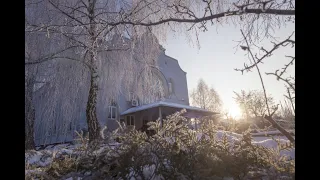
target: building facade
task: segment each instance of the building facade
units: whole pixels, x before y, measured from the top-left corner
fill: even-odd
[[[194,118],[212,114],[212,112],[198,108],[189,106],[189,99],[186,72],[182,70],[177,60],[165,54],[165,49],[162,48],[156,63],[158,68],[154,70],[155,77],[154,81],[159,87],[163,89],[163,93],[151,101],[146,101],[136,96],[135,92],[126,93],[123,91],[118,98],[107,105],[97,105],[97,116],[100,122],[101,127],[106,126],[108,131],[116,130],[119,121],[124,123],[129,126],[133,126],[137,129],[143,129],[148,121],[153,121],[159,118],[162,120],[168,115],[172,114],[182,109],[187,109],[186,117],[190,118]],[[36,113],[35,128],[35,141],[36,145],[42,145],[67,142],[73,141],[77,136],[76,131],[85,130],[87,129],[85,110],[85,105],[87,89],[79,87],[79,89],[77,101],[68,101],[67,97],[62,97],[50,95],[55,87],[50,86],[50,84],[42,87],[36,91],[34,97]],[[70,116],[64,107],[66,103],[73,107],[77,110]],[[44,110],[51,105],[50,104],[55,103],[55,108],[48,112]],[[52,112],[52,115],[47,114]]]

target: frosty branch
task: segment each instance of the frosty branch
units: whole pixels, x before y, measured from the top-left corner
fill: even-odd
[[[272,75],[276,76],[277,80],[282,80],[284,82],[288,85],[289,85],[290,88],[295,91],[295,86],[293,82],[290,81],[292,80],[288,78],[284,78],[280,76],[282,75],[278,75],[277,72],[277,71],[274,73],[264,73],[267,75]]]
[[[289,38],[293,37],[294,31],[288,38],[283,41],[279,43],[273,43],[274,46],[273,47],[271,50],[266,50],[266,49],[262,47],[259,49],[265,53],[263,56],[259,57],[256,56],[258,55],[252,56],[252,59],[255,59],[255,63],[252,64],[248,66],[246,63],[244,66],[244,68],[240,69],[236,68],[235,70],[237,71],[241,71],[243,74],[243,71],[249,71],[253,68],[256,67],[257,64],[262,63],[263,63],[263,60],[273,55],[271,54],[282,46],[283,47],[289,46],[287,45],[291,44],[293,48],[295,44],[295,41]],[[290,56],[288,57],[292,57],[292,61],[288,64],[281,74],[282,75],[290,64],[293,64],[293,62],[295,59],[294,57]],[[241,48],[245,50],[250,48],[248,47],[250,46],[244,46]]]
[[[263,117],[267,120],[277,129],[285,136],[289,139],[291,143],[295,144],[295,140],[288,131],[287,131],[283,128],[275,121],[274,121],[272,117],[277,110],[279,108],[275,108],[273,112],[270,111],[270,108],[268,103],[268,99],[265,86],[263,80],[260,70],[258,66],[258,64],[255,57],[254,56],[250,48],[250,46],[245,35],[241,29],[241,31],[242,35],[246,43],[246,48],[242,48],[248,51],[251,56],[252,59],[254,63],[253,67],[256,67],[258,72],[263,90],[265,101],[265,103],[267,107],[268,115],[266,115]],[[268,52],[267,52],[267,54],[272,54]]]
[[[204,17],[198,18],[197,17],[188,19],[170,18],[154,22],[145,23],[143,22],[139,22],[125,21],[113,23],[113,22],[107,23],[111,26],[116,26],[122,24],[128,24],[140,26],[153,26],[171,22],[186,23],[198,23],[216,19],[225,17],[230,16],[238,16],[240,11],[239,10],[237,11],[229,11]],[[260,9],[248,9],[244,12],[247,14],[262,14],[281,15],[295,15],[295,10],[285,10],[269,9],[265,11],[264,11]]]

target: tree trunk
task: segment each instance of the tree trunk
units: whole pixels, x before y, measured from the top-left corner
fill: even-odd
[[[294,139],[292,135],[291,137],[291,134],[283,128],[276,122],[275,122],[271,116],[265,116],[264,118],[266,119],[277,129],[285,136],[286,136],[289,141],[293,144],[295,145],[295,137]]]
[[[34,128],[35,114],[35,110],[32,102],[33,96],[32,92],[33,82],[33,78],[31,78],[26,80],[25,102],[25,150],[28,150],[35,149],[34,136]]]
[[[94,19],[95,12],[94,12],[96,0],[89,0],[88,3],[88,12],[90,23],[89,29],[88,32],[90,36],[89,43],[90,41],[89,50],[89,63],[91,67],[90,71],[91,71],[90,89],[87,103],[86,112],[86,117],[88,126],[89,138],[89,142],[97,141],[101,139],[100,132],[100,126],[99,122],[97,118],[97,114],[96,107],[97,103],[98,85],[97,61],[96,58],[97,53],[96,36],[96,27]]]
[[[86,117],[88,126],[89,138],[89,142],[91,142],[95,140],[99,140],[100,138],[100,127],[99,122],[97,118],[96,107],[97,103],[98,83],[98,75],[97,77],[96,73],[91,73],[91,78],[89,94],[87,103],[86,112]]]

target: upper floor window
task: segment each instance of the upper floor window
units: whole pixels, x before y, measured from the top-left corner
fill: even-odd
[[[172,94],[172,83],[170,81],[168,84],[169,88],[168,86],[169,90],[169,94]]]
[[[133,92],[129,92],[129,96],[128,100],[131,101],[132,101],[132,100],[134,97],[134,93]]]
[[[171,78],[170,78],[168,83],[169,95],[173,94],[174,92],[173,86],[173,82]]]
[[[117,113],[117,106],[115,102],[116,101],[112,101],[109,106],[108,113],[108,118],[111,119],[116,119]]]
[[[132,92],[129,93],[128,101],[138,101],[138,97]]]
[[[114,106],[109,106],[109,113],[108,118],[111,119],[116,119],[116,107]]]

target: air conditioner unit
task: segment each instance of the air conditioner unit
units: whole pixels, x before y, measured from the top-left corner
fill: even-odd
[[[138,107],[138,101],[134,99],[131,101],[132,106],[136,107],[137,105]]]

